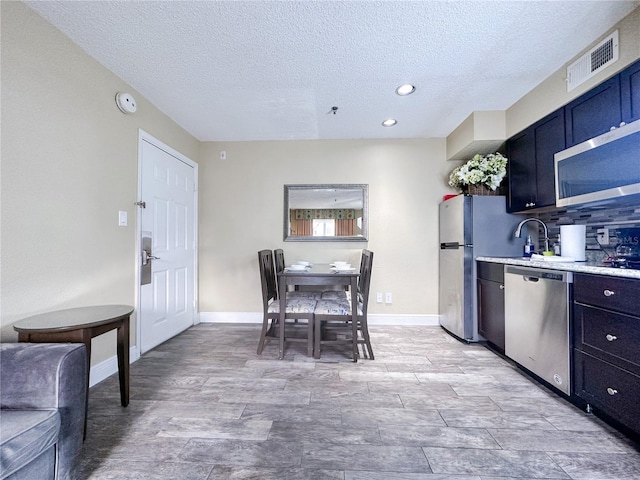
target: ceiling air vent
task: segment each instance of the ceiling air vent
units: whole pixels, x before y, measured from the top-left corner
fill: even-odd
[[[618,29],[573,63],[567,67],[567,91],[570,91],[590,78],[600,71],[618,60]]]

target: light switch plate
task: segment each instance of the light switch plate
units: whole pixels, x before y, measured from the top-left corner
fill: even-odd
[[[376,296],[376,302],[379,303],[383,303],[383,294],[381,293],[377,293]]]
[[[127,226],[128,224],[128,216],[126,211],[119,211],[119,217],[118,215],[119,221],[118,225],[121,226]]]

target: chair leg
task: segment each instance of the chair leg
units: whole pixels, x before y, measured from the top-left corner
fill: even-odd
[[[319,359],[321,351],[320,347],[321,333],[321,329],[322,321],[319,319],[314,319],[314,331],[315,329],[314,338],[314,358]]]
[[[362,333],[365,343],[366,349],[368,353],[369,359],[374,360],[374,356],[373,351],[371,345],[367,322],[365,318],[364,317],[361,321],[361,329]]]
[[[266,334],[268,329],[269,319],[264,317],[263,322],[262,329],[258,347],[257,350],[257,355],[261,355],[263,350],[266,337]]]
[[[307,340],[307,347],[308,349],[307,356],[312,357],[313,357],[314,353],[314,324],[315,322],[313,318],[308,319]]]

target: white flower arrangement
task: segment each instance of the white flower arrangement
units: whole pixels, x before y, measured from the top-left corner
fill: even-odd
[[[469,185],[483,185],[494,191],[497,189],[506,174],[507,158],[499,153],[484,155],[477,154],[465,164],[454,169],[450,174],[448,184],[456,189],[463,190]]]

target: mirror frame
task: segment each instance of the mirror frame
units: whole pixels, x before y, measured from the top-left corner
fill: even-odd
[[[310,242],[368,242],[368,218],[369,214],[368,205],[368,184],[298,184],[296,185],[284,185],[284,233],[283,240],[289,242],[293,241]],[[289,208],[290,204],[290,192],[296,190],[311,190],[314,189],[347,189],[351,190],[356,189],[362,189],[363,199],[362,236],[294,236],[290,235],[291,227]]]

